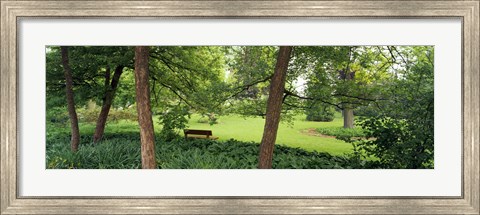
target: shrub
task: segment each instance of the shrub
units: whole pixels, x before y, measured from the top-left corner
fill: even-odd
[[[306,119],[307,121],[311,121],[328,122],[333,121],[335,111],[333,107],[320,103],[315,103],[315,104],[310,107],[310,108],[306,110]]]
[[[357,141],[355,143],[359,149],[365,151],[367,155],[372,155],[379,158],[379,164],[384,168],[406,168],[410,169],[427,168],[433,168],[433,132],[426,126],[415,124],[404,119],[397,119],[386,117],[380,117],[378,118],[371,118],[360,122],[362,127],[368,129],[367,137],[374,137],[374,139]]]
[[[121,120],[126,120],[135,121],[137,120],[137,116],[135,108],[118,109],[112,108],[109,111],[107,122],[117,122]],[[91,107],[83,108],[78,108],[77,111],[80,123],[81,122],[95,124],[98,119],[98,117],[101,111],[101,108],[97,106],[89,106]]]
[[[406,168],[410,169],[429,168],[434,168],[434,85],[433,52],[424,56],[431,58],[427,61],[419,61],[406,71],[402,78],[393,82],[391,88],[396,90],[390,95],[391,99],[382,102],[382,110],[377,116],[366,119],[359,123],[366,132],[366,136],[371,139],[366,140],[356,141],[357,148],[369,156],[375,156],[382,168]]]
[[[208,118],[202,117],[197,120],[198,123],[202,123],[206,124],[210,122],[209,121]]]
[[[354,114],[355,116],[368,117],[373,117],[377,116],[379,111],[378,112],[378,107],[377,107],[372,104],[368,104],[370,105],[356,107],[354,110]]]
[[[159,118],[160,122],[163,126],[160,135],[161,140],[170,141],[174,139],[179,137],[178,130],[182,130],[186,128],[188,123],[188,119],[191,118],[187,107],[180,105],[170,106],[167,110],[162,113]]]
[[[79,108],[77,111],[79,122],[86,123],[94,124],[97,120],[100,112],[100,109],[90,109]]]
[[[46,121],[47,123],[51,123],[55,125],[59,125],[63,127],[65,127],[69,119],[68,113],[66,107],[52,107],[54,108],[49,108],[46,112]]]
[[[202,114],[202,117],[196,122],[203,123],[209,123],[210,125],[217,124],[218,124],[218,119],[216,115],[214,114],[216,113],[209,113],[207,114]]]
[[[334,136],[338,138],[345,138],[360,137],[364,137],[365,135],[365,133],[363,129],[361,128],[353,128],[333,127],[326,127],[324,128],[318,128],[316,129],[317,131],[318,132],[325,135]]]
[[[137,121],[138,119],[136,108],[132,107],[128,108],[122,109],[113,109],[113,108],[109,111],[108,120],[109,120],[113,122],[117,122],[121,120]]]

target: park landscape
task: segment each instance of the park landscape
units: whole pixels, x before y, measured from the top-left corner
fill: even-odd
[[[46,169],[277,169],[434,169],[434,46],[46,46]]]

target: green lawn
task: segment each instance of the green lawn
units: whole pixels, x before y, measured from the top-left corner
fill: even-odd
[[[300,131],[312,128],[342,126],[343,124],[343,119],[338,115],[333,122],[314,122],[306,121],[304,116],[296,116],[293,126],[286,123],[280,123],[277,139],[276,143],[292,147],[299,147],[311,151],[327,152],[336,155],[351,152],[352,148],[351,144],[332,138],[327,138],[308,135]],[[221,142],[231,138],[243,141],[249,141],[260,142],[263,132],[264,122],[265,120],[259,117],[257,118],[245,118],[236,115],[220,116],[218,124],[210,125],[207,123],[197,123],[200,116],[195,115],[190,119],[189,128],[194,129],[205,129],[212,130],[213,134],[218,137]]]
[[[310,151],[327,152],[333,155],[338,155],[351,152],[352,148],[351,144],[332,138],[319,137],[305,134],[302,130],[313,128],[341,126],[343,122],[340,114],[337,114],[335,120],[331,122],[314,122],[306,121],[304,116],[297,116],[293,124],[281,123],[279,129],[276,143],[279,144],[292,147],[298,147]],[[189,128],[194,129],[201,129],[212,130],[214,136],[219,137],[219,141],[225,141],[233,138],[242,141],[251,141],[259,143],[261,140],[265,120],[259,117],[255,118],[246,118],[236,115],[220,116],[217,124],[211,125],[207,123],[199,123],[200,115],[193,115],[189,122]],[[118,123],[108,123],[105,132],[109,133],[130,132],[138,132],[138,126],[136,122],[132,121],[122,121]],[[81,133],[86,134],[93,133],[96,125],[81,123],[80,127]],[[160,133],[161,127],[158,123],[158,117],[154,117],[155,125],[155,131]]]

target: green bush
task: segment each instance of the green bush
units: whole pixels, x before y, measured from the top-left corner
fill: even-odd
[[[138,119],[137,113],[135,107],[129,107],[131,108],[121,109],[115,109],[111,108],[109,112],[108,119],[108,120],[113,122],[117,122],[121,120],[137,121]]]
[[[77,111],[79,122],[88,123],[96,123],[97,120],[100,112],[100,108],[91,109],[85,108],[78,108]]]
[[[365,135],[365,133],[363,129],[361,128],[353,128],[333,127],[326,127],[324,128],[318,128],[316,129],[318,133],[319,133],[330,136],[334,136],[338,138],[345,138],[360,137],[364,137]]]
[[[125,120],[136,121],[137,119],[136,109],[134,108],[119,109],[111,108],[109,111],[108,118],[107,122],[117,122],[121,120]],[[79,108],[77,110],[78,117],[80,122],[86,123],[90,123],[95,124],[98,119],[98,117],[101,111],[101,108],[97,106],[93,106],[95,107]]]
[[[64,127],[66,126],[69,119],[68,113],[66,107],[55,107],[47,109],[46,114],[46,121],[47,123],[51,123],[55,126],[59,126]]]
[[[433,119],[431,125],[425,124],[416,124],[404,119],[397,119],[386,117],[381,117],[377,118],[371,118],[360,122],[361,126],[368,129],[367,136],[373,138],[369,140],[362,140],[353,142],[358,146],[358,149],[363,151],[368,155],[372,155],[379,158],[378,163],[383,168],[415,169],[424,168],[433,168]]]
[[[206,114],[202,114],[202,117],[196,121],[199,123],[207,123],[211,125],[216,124],[218,124],[218,117],[213,113],[210,113]]]
[[[376,157],[378,166],[382,168],[414,169],[427,168],[434,168],[434,85],[433,52],[423,57],[429,57],[429,61],[419,61],[406,71],[402,78],[393,82],[391,88],[396,90],[389,95],[390,99],[381,102],[382,109],[375,116],[359,121],[358,125],[365,129],[367,140],[353,140],[354,150],[366,156],[371,156]]]
[[[335,112],[334,108],[331,106],[326,105],[321,103],[316,103],[306,110],[306,120],[309,121],[328,122],[329,122],[333,121]]]
[[[170,106],[167,110],[160,114],[159,120],[162,125],[162,129],[160,135],[161,140],[170,141],[174,139],[179,137],[178,131],[186,128],[188,123],[188,119],[190,118],[190,114],[188,108],[185,106],[179,105],[174,106]]]
[[[379,111],[378,112],[378,107],[377,107],[373,104],[368,104],[370,105],[356,107],[354,110],[354,114],[355,116],[368,117],[373,117],[377,116]]]

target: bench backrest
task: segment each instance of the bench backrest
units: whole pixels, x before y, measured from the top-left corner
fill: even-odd
[[[205,135],[210,136],[212,135],[212,131],[210,130],[197,130],[189,129],[185,129],[184,132],[185,136],[186,134],[190,134]]]

